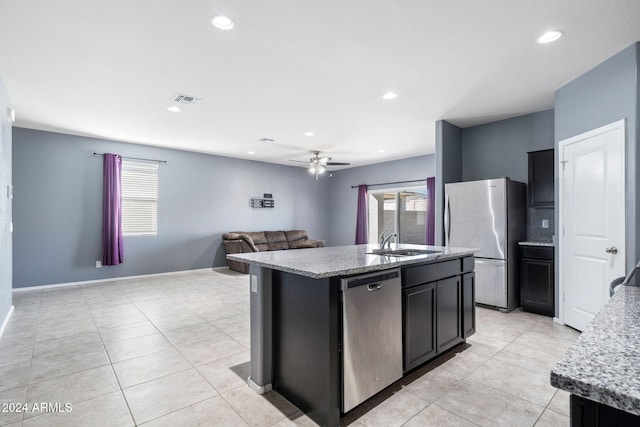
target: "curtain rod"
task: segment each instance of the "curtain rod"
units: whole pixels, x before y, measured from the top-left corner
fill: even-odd
[[[133,157],[121,156],[120,157],[124,159],[137,160],[153,162],[161,163],[166,164],[167,162],[166,160],[162,160],[150,159]],[[94,156],[100,155],[98,156],[103,156],[105,153],[92,152]]]
[[[420,179],[403,181],[389,182],[385,183],[369,184],[364,184],[368,186],[366,187],[377,186],[385,185],[400,184],[426,181],[426,177],[425,179]],[[358,188],[358,185],[355,185],[350,187],[353,189],[354,188]]]

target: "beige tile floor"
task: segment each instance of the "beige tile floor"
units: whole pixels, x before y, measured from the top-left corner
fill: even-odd
[[[249,331],[248,276],[222,269],[214,271],[199,271],[131,280],[14,293],[15,311],[0,342],[0,403],[27,404],[28,412],[0,411],[0,426],[222,426],[263,426],[316,425],[275,391],[260,397],[244,384],[249,371]],[[568,394],[549,386],[549,370],[579,334],[571,329],[554,324],[550,318],[517,311],[507,314],[485,309],[477,309],[477,333],[450,354],[415,373],[345,417],[342,423],[357,426],[568,426]],[[34,403],[60,403],[60,411],[34,410]],[[70,403],[72,411],[65,413],[63,404]]]

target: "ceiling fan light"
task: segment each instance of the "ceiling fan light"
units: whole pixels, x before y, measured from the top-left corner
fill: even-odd
[[[315,174],[316,172],[316,167],[312,165],[313,166],[310,166],[308,171],[309,171],[310,174]]]
[[[318,170],[318,174],[321,174],[325,172],[326,168],[325,166],[321,165],[320,165],[317,170]]]

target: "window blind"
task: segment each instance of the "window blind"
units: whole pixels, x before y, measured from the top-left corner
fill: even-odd
[[[153,235],[157,234],[157,207],[158,185],[158,164],[139,163],[123,160],[122,165],[121,181],[122,187],[122,226],[124,235]]]

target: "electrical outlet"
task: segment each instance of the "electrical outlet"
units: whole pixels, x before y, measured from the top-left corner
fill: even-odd
[[[542,222],[542,228],[549,228],[549,220],[547,219],[543,219]]]
[[[102,262],[99,260],[97,260],[96,263],[96,268],[101,268],[102,266]]]

